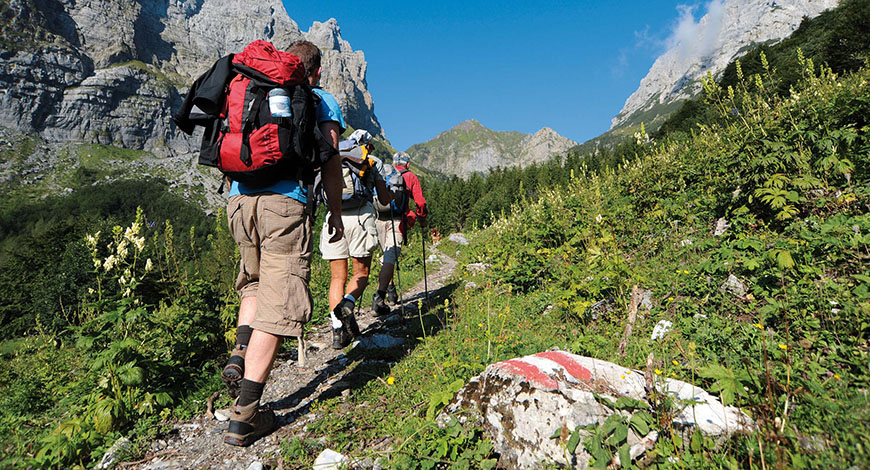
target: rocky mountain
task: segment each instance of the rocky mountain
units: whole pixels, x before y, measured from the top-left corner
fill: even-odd
[[[533,134],[527,134],[510,131],[496,131],[486,128],[476,120],[467,120],[444,132],[427,142],[414,145],[407,150],[413,160],[426,168],[446,174],[465,176],[476,172],[484,173],[493,168],[498,167],[518,166],[523,167],[533,163],[545,161],[553,155],[562,153],[578,144],[558,134],[551,128],[545,127]]]
[[[612,119],[611,130],[635,126],[644,121],[648,130],[656,129],[667,116],[678,108],[681,101],[697,95],[702,89],[701,79],[709,72],[715,77],[722,72],[729,62],[746,52],[755,44],[779,40],[791,34],[800,24],[804,17],[815,17],[823,11],[835,7],[839,1],[835,0],[712,0],[707,7],[707,13],[696,23],[690,15],[683,17],[671,38],[671,47],[655,61],[648,74],[641,80],[639,88],[628,98],[619,114]]]
[[[383,136],[383,131],[373,111],[373,101],[366,84],[366,63],[363,51],[354,51],[342,37],[336,21],[315,22],[306,33],[287,14],[281,1],[239,2],[227,0],[89,0],[27,0],[0,3],[0,24],[4,30],[0,55],[0,136],[9,151],[26,135],[38,143],[40,156],[20,156],[17,161],[0,161],[0,179],[10,183],[32,184],[35,180],[20,177],[22,166],[39,163],[38,176],[59,168],[58,158],[77,153],[79,144],[92,144],[145,151],[149,158],[148,166],[173,173],[179,185],[203,186],[212,174],[196,167],[195,158],[200,136],[188,137],[176,129],[169,116],[179,105],[190,83],[220,57],[240,50],[253,39],[269,39],[280,49],[301,38],[311,40],[324,51],[322,86],[339,100],[349,125]],[[61,166],[82,164],[74,157]],[[59,182],[47,190],[64,189]]]

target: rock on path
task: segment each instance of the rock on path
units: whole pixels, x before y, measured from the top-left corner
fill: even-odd
[[[350,353],[352,347],[341,350],[331,349],[331,331],[327,323],[310,332],[306,336],[307,348],[306,367],[297,366],[295,344],[292,352],[281,351],[266,386],[262,402],[274,409],[280,424],[279,429],[246,448],[233,447],[223,444],[223,434],[228,422],[221,422],[205,412],[187,421],[176,423],[170,433],[153,442],[145,457],[145,462],[124,467],[144,470],[209,468],[220,469],[248,468],[278,457],[280,453],[280,442],[293,436],[303,436],[306,424],[317,418],[317,412],[309,411],[312,401],[352,393],[352,389],[359,385],[359,376],[352,376],[347,367],[352,361],[344,353]],[[380,320],[373,317],[369,304],[372,290],[367,288],[368,296],[361,301],[363,308],[356,313],[363,337],[353,347],[369,348],[374,344],[400,345],[385,338],[404,340],[406,321],[395,321],[396,315]],[[427,276],[430,294],[446,286],[446,280],[455,268],[457,261],[433,248],[432,252],[440,258],[442,264]],[[404,316],[409,317],[416,315],[418,300],[425,298],[422,281],[403,294]],[[389,367],[389,361],[363,357],[363,361],[380,362]],[[398,315],[402,310],[398,305],[393,307],[393,312]]]

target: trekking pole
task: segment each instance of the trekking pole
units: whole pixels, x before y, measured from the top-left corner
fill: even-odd
[[[429,297],[426,264],[425,239],[426,232],[421,223],[421,233],[422,255],[423,263],[424,285],[424,291],[425,301],[427,309],[429,308]]]
[[[399,255],[396,256],[395,270],[397,281],[394,285],[397,291],[399,299],[400,311],[403,318],[405,316],[403,299],[402,295],[402,291],[399,286],[401,283],[399,263]],[[391,219],[392,235],[394,243],[394,249],[399,250],[395,229],[395,219],[392,215],[392,210],[391,212]]]

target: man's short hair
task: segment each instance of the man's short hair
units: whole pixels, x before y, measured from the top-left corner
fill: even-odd
[[[317,69],[321,67],[321,51],[316,45],[308,41],[302,40],[292,44],[287,48],[286,52],[293,54],[300,58],[305,68],[306,76],[312,75]]]

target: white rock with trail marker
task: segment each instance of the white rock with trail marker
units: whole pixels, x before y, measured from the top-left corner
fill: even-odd
[[[672,322],[667,320],[660,320],[655,326],[651,335],[651,340],[655,341],[660,339],[664,337],[672,329]]]
[[[469,243],[463,233],[453,233],[448,236],[448,240],[457,243],[461,245],[468,245]]]
[[[346,456],[330,449],[325,449],[316,459],[311,470],[339,470],[345,468],[349,465],[349,461]]]
[[[615,402],[620,396],[642,401],[641,408],[647,407],[644,373],[609,362],[560,351],[547,351],[533,355],[509,360],[489,365],[484,372],[470,380],[442,412],[437,421],[443,425],[453,419],[481,426],[493,441],[495,450],[501,455],[500,464],[509,469],[539,468],[543,462],[586,469],[591,458],[582,444],[569,456],[561,439],[565,439],[579,427],[595,423],[602,424],[610,416],[616,413],[629,420],[633,411],[616,409],[603,403],[596,395]],[[735,432],[745,432],[754,429],[754,422],[737,408],[724,406],[714,397],[688,383],[655,376],[655,387],[659,392],[673,395],[683,408],[675,411],[674,426],[685,438],[696,429],[719,440]],[[658,436],[654,429],[643,437],[630,428],[626,439],[633,460],[652,447]],[[581,439],[590,433],[580,429]],[[561,429],[561,437],[550,438]]]
[[[729,276],[725,282],[720,286],[720,290],[724,292],[729,293],[737,297],[743,297],[746,295],[747,291],[745,284],[738,278],[733,274],[729,274]]]

